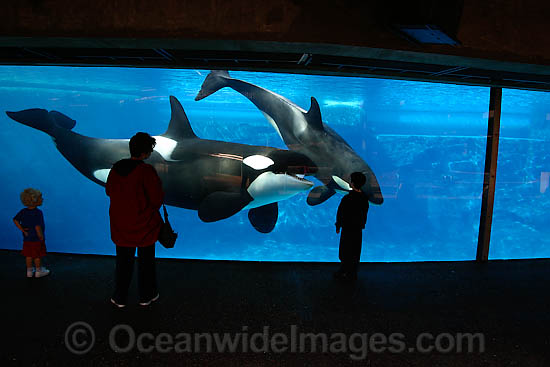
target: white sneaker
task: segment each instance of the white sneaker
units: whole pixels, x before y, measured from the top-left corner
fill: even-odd
[[[32,278],[34,275],[35,269],[33,268],[27,268],[27,278]]]
[[[41,267],[35,271],[35,277],[38,278],[46,276],[50,274],[50,270],[49,270],[44,267]]]
[[[143,306],[147,306],[159,299],[160,295],[158,292],[157,295],[148,301],[143,302],[139,302],[139,305]]]
[[[118,303],[112,298],[111,297],[110,302],[118,308],[123,308],[127,306],[124,304]]]

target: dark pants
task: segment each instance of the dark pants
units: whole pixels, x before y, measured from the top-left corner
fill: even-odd
[[[360,260],[362,244],[362,229],[358,229],[342,228],[341,233],[339,251],[339,258],[341,262],[340,273],[344,273],[352,277],[356,277]]]
[[[155,244],[145,247],[137,247],[138,257],[138,293],[140,302],[148,301],[158,294],[155,263]],[[128,247],[116,246],[116,253],[115,290],[113,298],[117,303],[126,304],[128,291],[131,282],[133,271],[136,247]]]

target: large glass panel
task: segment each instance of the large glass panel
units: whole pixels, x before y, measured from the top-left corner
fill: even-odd
[[[550,202],[549,197],[550,157],[550,93],[507,89],[503,89],[501,122],[493,220],[491,233],[490,258],[495,259],[550,257],[550,230],[547,219]]]
[[[368,164],[378,181],[385,202],[381,205],[371,205],[363,238],[362,261],[462,260],[475,258],[484,167],[489,88],[381,79],[243,72],[230,72],[232,82],[208,84],[202,100],[194,100],[209,72],[201,70],[1,66],[0,71],[0,98],[2,111],[18,111],[35,108],[58,111],[77,122],[72,131],[84,136],[105,139],[127,139],[138,131],[145,131],[157,136],[165,132],[171,117],[169,95],[178,97],[203,150],[189,150],[190,140],[173,141],[160,139],[153,157],[163,178],[170,201],[168,206],[171,222],[180,235],[176,248],[169,250],[159,247],[157,256],[208,259],[294,261],[338,261],[338,240],[334,225],[336,211],[342,195],[322,195],[345,187],[351,169],[346,162]],[[26,114],[8,116],[2,112],[0,139],[4,151],[0,159],[4,181],[0,194],[4,230],[0,231],[0,242],[3,248],[16,249],[21,248],[21,234],[10,221],[20,208],[19,194],[25,187],[35,187],[43,191],[48,251],[103,254],[114,254],[114,247],[110,240],[108,211],[109,201],[101,184],[112,162],[96,163],[97,155],[91,153],[113,144],[113,140],[101,140],[101,148],[92,149],[85,143],[67,137],[62,144],[59,136],[69,137],[70,120],[58,115],[25,123]],[[272,170],[265,159],[242,159],[257,153],[259,148],[273,147],[301,153],[317,163],[318,172],[301,172],[317,187],[310,195],[311,185],[302,186],[294,193],[288,177],[299,172],[285,172],[284,163],[276,162],[273,174],[282,179],[271,192],[264,186],[259,190],[278,205],[278,211],[255,211],[253,217],[266,234],[256,230],[249,218],[249,206],[224,219],[208,223],[200,220],[197,211],[201,203],[196,192],[209,193],[212,182],[243,185],[250,194],[249,185],[265,170]],[[186,164],[199,158],[216,161],[215,166],[199,165],[192,169]],[[247,154],[235,154],[235,143],[247,145]],[[227,175],[226,169],[233,164],[240,166],[238,175]],[[312,95],[317,100],[323,127],[315,106],[308,115]],[[188,155],[171,156],[176,143]],[[312,206],[306,202],[308,195],[325,202]],[[345,140],[354,153],[346,160],[345,146]],[[296,137],[296,141],[288,141],[288,130]],[[234,202],[221,204],[224,210]],[[57,139],[57,147],[48,134]]]

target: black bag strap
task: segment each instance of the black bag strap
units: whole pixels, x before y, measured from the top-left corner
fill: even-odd
[[[164,204],[163,203],[164,218],[165,221],[167,221],[168,217],[167,209],[166,208]]]

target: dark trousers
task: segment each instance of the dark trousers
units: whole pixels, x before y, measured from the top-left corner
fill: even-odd
[[[158,292],[157,287],[155,260],[155,244],[145,247],[137,247],[138,257],[138,293],[140,302],[144,302],[149,300],[156,296]],[[126,304],[128,291],[131,282],[133,271],[136,247],[128,247],[116,246],[116,260],[115,283],[115,291],[113,297],[117,303]]]
[[[340,273],[344,273],[356,277],[360,260],[362,244],[362,229],[358,229],[342,228],[341,233],[339,251],[339,258],[341,262]]]

